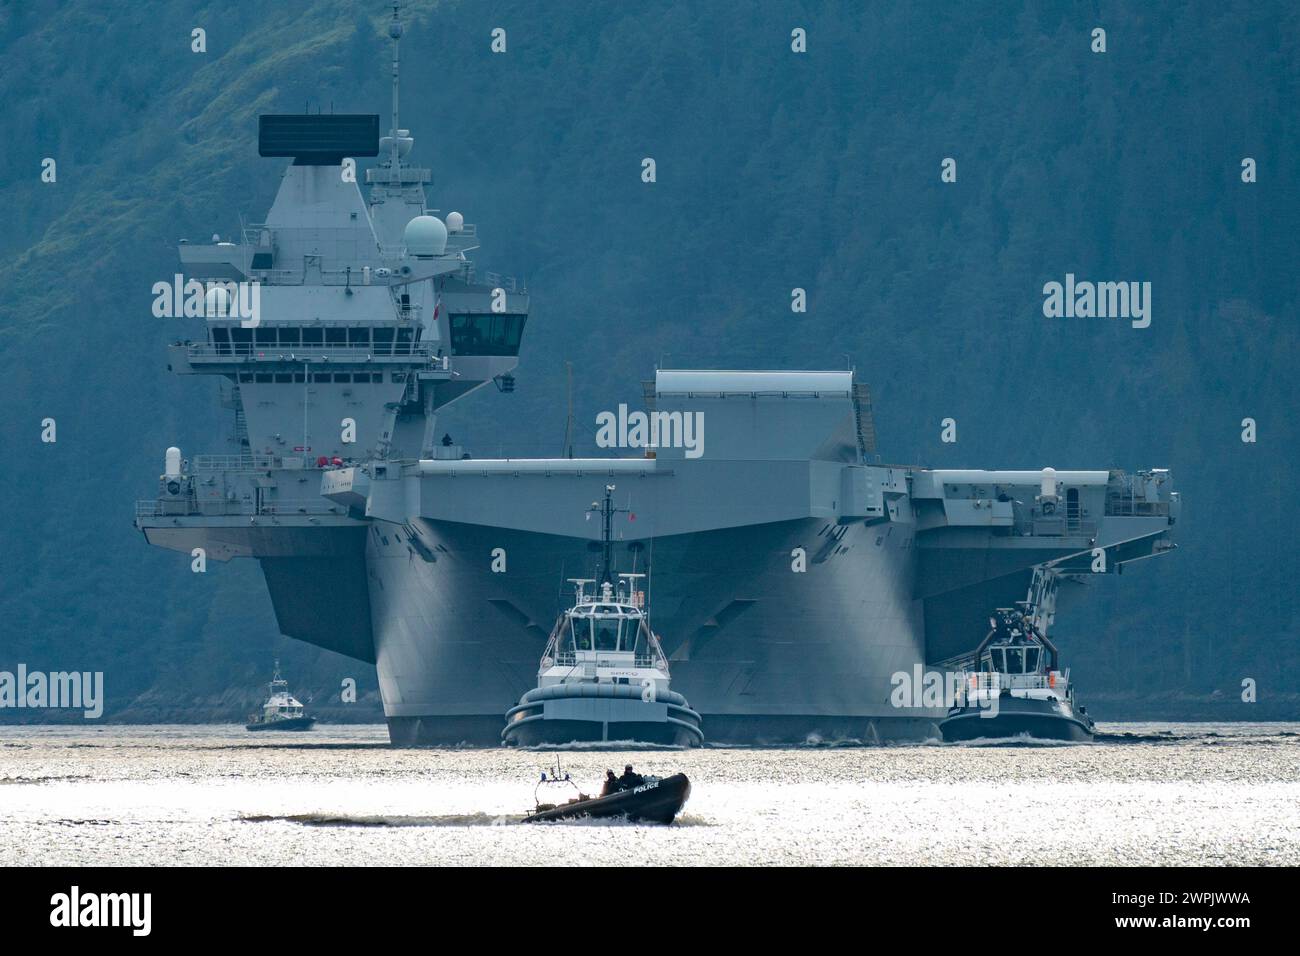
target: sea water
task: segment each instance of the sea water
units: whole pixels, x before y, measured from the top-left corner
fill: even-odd
[[[817,743],[785,748],[708,747],[697,750],[621,750],[393,749],[382,726],[319,725],[310,733],[248,733],[236,726],[0,727],[0,865],[245,865],[846,864],[1126,864],[1219,865],[1300,864],[1300,723],[1263,724],[1100,724],[1096,743],[1046,744],[1017,740],[955,745],[861,746]],[[541,772],[558,765],[574,785],[545,785],[537,796],[549,803],[598,790],[606,768],[662,775],[684,771],[692,781],[692,795],[678,823],[665,827],[606,820],[517,826],[534,802]]]

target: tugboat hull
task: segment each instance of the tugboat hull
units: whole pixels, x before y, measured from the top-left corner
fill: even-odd
[[[306,731],[311,729],[315,722],[315,718],[308,716],[289,718],[264,722],[259,722],[246,724],[246,730],[251,732],[262,731]]]
[[[543,822],[582,818],[610,818],[625,817],[631,821],[671,824],[689,797],[691,790],[690,782],[684,774],[676,774],[659,780],[649,780],[637,787],[607,796],[574,801],[564,805],[539,810],[524,818],[523,822]]]
[[[996,716],[989,716],[992,710],[973,706],[954,708],[939,727],[945,742],[996,739],[1025,736],[1035,739],[1086,742],[1093,740],[1094,732],[1092,723],[1073,714],[1069,708],[1053,700],[1027,699],[1003,695],[999,700]]]
[[[503,744],[520,746],[557,745],[571,743],[599,743],[630,742],[682,747],[699,746],[703,741],[700,716],[688,707],[682,695],[669,691],[653,701],[641,700],[640,689],[624,685],[575,685],[533,689],[525,694],[520,703],[506,714],[506,725],[501,734]]]

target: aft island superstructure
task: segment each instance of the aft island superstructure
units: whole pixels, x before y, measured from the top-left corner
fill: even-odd
[[[182,243],[184,275],[207,289],[201,333],[171,347],[170,366],[179,373],[215,375],[231,415],[230,444],[209,455],[168,454],[157,497],[137,504],[137,525],[152,544],[213,559],[252,558],[260,561],[282,633],[374,664],[394,743],[497,742],[503,713],[535,684],[537,662],[560,607],[563,578],[589,575],[599,532],[583,509],[613,483],[628,515],[617,530],[618,567],[653,567],[648,597],[677,688],[703,717],[712,741],[802,740],[813,734],[871,740],[936,736],[945,707],[897,709],[890,702],[893,676],[970,649],[985,631],[989,613],[1024,598],[1036,566],[1050,564],[1060,573],[1113,573],[1125,563],[1170,551],[1179,502],[1167,470],[937,470],[877,463],[870,391],[851,371],[660,370],[645,384],[643,417],[658,429],[658,443],[608,458],[480,459],[439,436],[438,410],[480,387],[511,391],[530,302],[522,282],[475,270],[476,229],[455,211],[442,217],[425,205],[429,170],[409,164],[414,142],[397,118],[399,21],[392,22],[394,97],[389,132],[380,138],[377,115],[267,116],[260,121],[260,151],[290,160],[265,223],[244,227],[240,242]],[[367,156],[377,161],[362,177],[348,175]],[[256,301],[255,316],[231,304]],[[686,442],[688,422],[702,431]]]

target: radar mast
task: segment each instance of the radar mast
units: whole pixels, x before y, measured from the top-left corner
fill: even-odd
[[[390,170],[392,182],[399,181],[399,93],[400,59],[399,50],[403,27],[400,17],[400,3],[394,2],[392,19],[389,26],[389,35],[392,40],[392,90],[390,144]]]

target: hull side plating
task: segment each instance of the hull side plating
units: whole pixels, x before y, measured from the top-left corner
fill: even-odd
[[[920,601],[913,600],[908,526],[850,525],[831,554],[797,573],[791,569],[791,550],[825,538],[834,526],[819,518],[654,539],[651,609],[672,664],[673,684],[704,717],[711,741],[770,739],[802,741],[812,735],[872,740],[931,734],[942,711],[899,711],[890,705],[891,676],[924,659],[924,630]],[[566,592],[564,578],[585,573],[592,559],[585,540],[422,519],[407,527],[378,526],[370,533],[368,552],[377,665],[387,716],[396,736],[409,743],[496,742],[502,713],[535,683],[536,662]],[[504,572],[492,571],[492,552],[501,547],[509,558]],[[619,565],[631,567],[633,556],[621,542]]]

